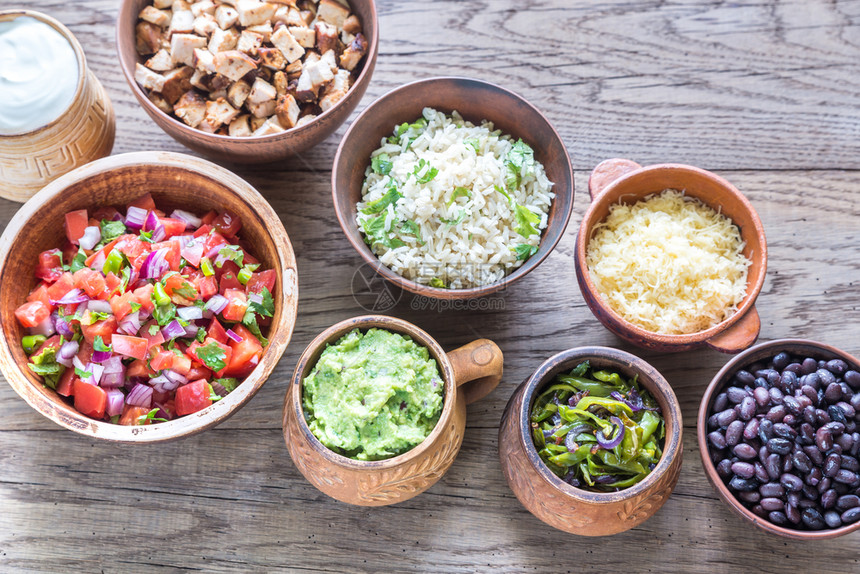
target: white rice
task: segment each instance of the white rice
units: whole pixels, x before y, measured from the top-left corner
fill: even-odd
[[[522,177],[520,183],[512,189],[504,185],[508,169],[504,163],[515,142],[485,121],[479,127],[467,122],[455,111],[450,117],[429,107],[422,111],[428,125],[410,145],[409,140],[420,131],[414,129],[398,137],[382,139],[380,148],[373,152],[372,158],[386,153],[393,165],[387,176],[376,173],[369,165],[362,191],[362,201],[357,204],[357,224],[367,239],[366,223],[385,214],[385,231],[392,237],[403,242],[403,246],[387,246],[376,241],[370,247],[383,264],[402,276],[422,284],[458,289],[486,285],[500,280],[523,263],[514,249],[519,245],[521,252],[529,246],[537,247],[547,223],[547,213],[554,195],[542,165],[535,160],[533,173]],[[494,186],[505,189],[512,201],[541,218],[534,226],[538,233],[525,237],[516,231],[518,224],[514,206]],[[369,203],[385,196],[392,178],[396,181],[401,198],[377,214],[362,214]],[[419,183],[414,171],[422,159],[439,172],[428,183]],[[423,243],[404,226],[404,222],[415,222]],[[468,188],[470,196],[465,196],[462,191],[455,197],[456,188]],[[427,172],[427,167],[419,171],[419,176]]]

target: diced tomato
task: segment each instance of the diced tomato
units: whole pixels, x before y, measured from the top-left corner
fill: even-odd
[[[102,258],[106,258],[119,242],[121,238],[115,238],[100,249],[94,252],[89,256],[85,259],[84,264],[88,267],[92,267],[97,259]]]
[[[62,253],[58,248],[40,253],[39,257],[39,261],[35,271],[35,276],[49,283],[55,282],[63,273],[62,266]]]
[[[239,342],[230,340],[229,345],[232,350],[231,358],[227,368],[223,372],[219,373],[219,376],[242,378],[247,377],[259,363],[263,351],[263,347],[255,336],[246,328],[241,324],[237,324],[232,327],[233,331],[243,339]]]
[[[126,372],[127,377],[153,377],[157,375],[157,372],[148,367],[147,362],[142,359],[140,360],[136,360],[130,363]]]
[[[151,409],[144,407],[125,405],[121,416],[119,420],[119,425],[130,426],[137,426],[141,424],[142,417],[145,418]],[[147,419],[142,421],[144,425],[152,424],[150,420]]]
[[[154,287],[151,283],[138,288],[133,291],[133,299],[136,303],[140,304],[142,308],[148,311],[152,311],[154,309],[155,305],[152,299],[152,295]]]
[[[108,297],[119,290],[122,286],[123,280],[112,272],[108,272],[108,273],[105,277],[107,292]]]
[[[60,335],[53,335],[43,342],[40,346],[35,349],[31,356],[37,356],[42,353],[45,349],[50,348],[58,348],[61,346],[60,341]]]
[[[164,226],[165,232],[165,237],[168,238],[175,236],[182,235],[185,231],[186,227],[186,223],[180,219],[166,218],[159,218],[159,222]]]
[[[240,322],[243,318],[248,306],[247,298],[244,292],[237,289],[227,289],[224,294],[228,301],[227,305],[222,312],[223,318],[228,321]]]
[[[70,291],[75,288],[73,274],[66,272],[61,276],[47,289],[49,298],[52,300],[59,300]]]
[[[74,402],[75,408],[83,414],[98,419],[103,419],[107,398],[106,391],[100,387],[84,382],[80,378],[76,378],[74,382]]]
[[[230,243],[220,234],[213,230],[210,234],[206,236],[203,253],[205,255],[217,247],[222,246],[226,246]],[[212,259],[214,260],[214,256]]]
[[[148,346],[148,341],[144,338],[115,334],[112,339],[113,351],[118,354],[128,357],[132,357],[138,359],[145,359]]]
[[[202,236],[207,235],[212,228],[210,225],[204,224],[192,233],[193,237],[197,238]]]
[[[16,317],[23,327],[35,327],[41,323],[50,316],[51,308],[42,301],[30,301],[17,308],[15,312]]]
[[[217,319],[213,317],[210,324],[207,334],[208,337],[210,337],[223,344],[227,344],[229,340],[226,331]]]
[[[213,221],[217,218],[217,211],[212,210],[204,214],[201,218],[201,222],[205,225],[211,225]]]
[[[75,287],[84,291],[92,298],[97,297],[106,291],[107,285],[104,277],[100,272],[87,268],[76,271],[73,275]]]
[[[74,392],[74,381],[76,377],[73,368],[67,368],[60,377],[55,391],[62,396],[67,396],[65,397],[73,396]]]
[[[171,351],[162,349],[158,347],[153,347],[150,352],[153,356],[150,360],[150,366],[154,371],[159,371],[172,368],[174,362],[174,358],[178,356]]]
[[[98,321],[90,325],[81,324],[81,329],[85,340],[92,344],[97,336],[101,336],[104,344],[111,344],[113,337],[118,325],[115,317],[111,316],[104,320]]]
[[[232,354],[232,350],[229,346],[219,342],[211,338],[207,338],[202,345],[196,341],[189,346],[188,353],[194,360],[205,366],[209,367],[200,355],[200,350],[203,346],[211,350],[211,345],[215,345],[223,351],[224,355],[221,359],[226,367],[216,372],[216,376],[220,377],[222,372],[230,363]]]
[[[74,258],[78,252],[78,247],[72,244],[66,239],[64,246],[62,250],[63,263],[70,266]]]
[[[49,293],[47,284],[42,283],[34,289],[27,297],[27,301],[39,301],[43,302],[46,306],[50,307],[51,306]]]
[[[244,291],[244,287],[238,279],[237,274],[230,272],[222,274],[219,280],[219,290],[221,294],[226,296],[226,291],[231,290]]]
[[[194,286],[187,278],[179,274],[168,277],[164,284],[165,293],[172,298],[179,299],[179,301],[173,301],[183,305],[187,305],[199,298],[197,291]]]
[[[204,366],[199,364],[193,361],[189,370],[187,374],[183,375],[189,380],[205,379],[209,380],[213,376],[213,372],[209,369]]]
[[[207,300],[215,294],[218,293],[218,283],[214,276],[201,276],[192,281],[199,295],[200,299]]]
[[[140,331],[140,336],[147,340],[147,351],[151,348],[162,344],[165,340],[160,328],[154,320],[152,320],[144,325]],[[154,330],[154,334],[150,334],[150,330],[154,325],[158,330]]]
[[[117,320],[120,321],[132,311],[131,303],[134,299],[134,293],[129,291],[119,295],[115,295],[110,299],[110,303],[112,311]]]
[[[179,356],[174,354],[173,364],[172,362],[171,370],[182,375],[187,377],[192,367],[192,362],[190,358],[186,355]]]
[[[93,354],[94,350],[92,343],[85,340],[82,341],[77,354],[76,355],[79,361],[85,365],[90,362]]]
[[[138,270],[145,260],[149,253],[151,248],[151,244],[139,240],[137,236],[129,235],[124,235],[119,238],[115,248],[125,255],[127,260],[131,263],[134,268]]]
[[[154,201],[150,193],[146,193],[128,204],[130,208],[131,206],[136,207],[150,211],[156,210],[156,206]]]
[[[270,293],[274,293],[274,287],[276,279],[276,271],[272,269],[259,272],[253,272],[246,286],[246,291],[248,294],[253,293],[262,293],[264,287],[268,289]]]
[[[152,244],[152,250],[155,251],[161,249],[166,249],[168,250],[165,255],[165,259],[172,271],[178,271],[181,260],[181,249],[177,241],[168,241]]]
[[[206,380],[197,380],[182,386],[177,389],[175,397],[175,409],[177,415],[182,416],[197,412],[211,405],[210,392],[211,388]]]
[[[100,223],[102,220],[115,221],[119,219],[120,214],[115,208],[111,207],[101,207],[96,209],[92,215],[92,219],[94,219]]]
[[[68,212],[65,216],[65,232],[68,239],[73,245],[78,245],[80,238],[84,235],[85,229],[89,225],[89,220],[87,210],[78,210],[76,211]]]
[[[210,224],[225,237],[232,238],[238,233],[242,226],[241,218],[229,211],[223,211]]]

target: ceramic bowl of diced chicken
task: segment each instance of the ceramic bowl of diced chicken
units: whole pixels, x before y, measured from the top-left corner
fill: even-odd
[[[292,156],[325,140],[347,119],[365,93],[375,65],[378,42],[377,15],[374,0],[123,0],[117,23],[118,54],[124,75],[138,101],[153,120],[170,136],[197,152],[226,161],[241,163],[265,163]]]

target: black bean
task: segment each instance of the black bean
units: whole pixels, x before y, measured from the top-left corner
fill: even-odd
[[[805,498],[810,501],[817,501],[819,494],[815,488],[815,487],[805,484],[803,485],[802,491]]]
[[[725,410],[728,405],[728,398],[725,392],[724,392],[717,395],[714,401],[713,408],[713,412],[717,413]]]
[[[755,474],[755,469],[754,465],[748,462],[736,462],[731,465],[731,471],[736,475],[740,477],[746,479],[751,479]]]
[[[730,480],[728,484],[730,488],[736,491],[752,491],[758,489],[758,483],[754,480],[746,479],[736,476]]]
[[[709,442],[715,447],[719,449],[725,448],[727,445],[725,437],[722,432],[718,431],[713,431],[707,435]]]
[[[769,497],[767,498],[762,498],[760,502],[762,508],[768,511],[782,511],[785,507],[784,501],[778,498]]]
[[[804,376],[803,380],[803,384],[809,386],[818,392],[821,388],[821,382],[820,378],[816,372],[812,373]]]
[[[792,361],[789,354],[785,352],[781,352],[773,357],[772,361],[774,368],[781,371]]]
[[[856,410],[853,405],[844,401],[836,403],[836,407],[843,411],[844,415],[846,419],[853,419],[856,414]],[[860,394],[857,395],[860,396]]]
[[[809,374],[814,372],[818,369],[817,361],[811,358],[805,358],[801,364],[801,372],[804,374]]]
[[[849,400],[852,393],[852,390],[850,386],[846,383],[844,382],[839,382],[840,386],[842,390],[844,400]]]
[[[823,368],[821,368],[816,371],[822,387],[826,388],[832,383],[836,382],[836,378],[833,373]]]
[[[735,378],[740,384],[747,385],[751,385],[754,383],[755,379],[754,375],[748,371],[744,370],[740,370],[735,374]]]
[[[736,420],[729,424],[725,433],[725,442],[727,446],[732,447],[739,443],[745,426],[743,422],[739,420]]]
[[[763,484],[759,487],[759,491],[763,497],[768,497],[779,498],[785,496],[785,490],[783,486],[777,482],[770,482]]]
[[[756,411],[756,401],[750,396],[746,396],[742,400],[738,409],[739,415],[742,421],[746,421],[750,420],[755,415]]]
[[[841,467],[848,470],[855,472],[860,471],[860,462],[856,458],[849,455],[844,455],[844,453],[841,457]]]
[[[820,427],[816,433],[815,440],[817,447],[822,451],[826,451],[831,449],[833,445],[833,439],[831,431],[824,427]]]
[[[852,471],[845,469],[839,469],[836,474],[836,475],[832,477],[835,482],[840,483],[847,485],[851,485],[856,482],[860,481],[860,475]]]
[[[803,395],[810,399],[812,405],[817,404],[818,400],[817,392],[811,385],[805,384],[800,389]]]
[[[809,528],[815,530],[823,529],[826,525],[824,518],[818,510],[814,508],[807,508],[802,511],[802,522]]]
[[[771,402],[775,404],[781,404],[784,395],[781,390],[775,387],[773,387],[768,390],[770,396]]]
[[[803,482],[800,478],[795,475],[789,473],[785,473],[780,476],[780,482],[788,491],[792,491],[797,492],[801,491],[803,487]]]
[[[843,378],[846,383],[852,388],[856,390],[860,390],[860,372],[853,370],[849,370],[844,374]]]
[[[860,507],[856,507],[848,510],[842,513],[841,519],[844,524],[851,524],[859,520],[860,520]]]
[[[738,404],[747,396],[747,392],[742,388],[732,386],[726,389],[726,395],[729,401],[734,404]]]
[[[836,421],[832,421],[827,423],[822,427],[830,432],[834,435],[841,435],[846,429],[846,424]]]
[[[800,500],[800,496],[801,496],[799,492],[789,492],[785,497],[788,505],[796,507],[798,506]]]
[[[797,362],[792,362],[786,366],[784,370],[785,371],[789,371],[794,373],[799,376],[801,373],[801,364]]]
[[[804,446],[803,450],[810,458],[815,464],[819,465],[823,465],[824,461],[824,456],[822,452],[815,446]]]
[[[827,362],[825,368],[833,374],[838,376],[844,374],[848,370],[848,366],[844,360],[838,359],[834,359]]]
[[[769,410],[765,416],[769,420],[774,423],[779,422],[784,418],[787,413],[787,408],[780,404],[773,407]]]
[[[780,476],[782,474],[781,469],[781,460],[779,455],[775,454],[771,454],[765,459],[764,464],[765,468],[771,480],[777,480]]]
[[[774,436],[774,431],[773,433],[774,424],[772,420],[766,419],[761,419],[759,427],[759,437],[762,442],[766,442]]]
[[[832,453],[826,457],[823,469],[824,474],[829,477],[834,478],[839,470],[841,463],[841,458],[839,454]]]
[[[832,485],[833,490],[835,490],[838,496],[843,496],[841,495],[849,494],[850,490],[847,485],[839,482],[834,481]]]
[[[843,448],[843,452],[850,452],[854,445],[854,439],[853,434],[849,434],[846,432],[838,437],[835,442]]]
[[[855,409],[855,413],[860,411],[860,392],[856,392],[851,398],[849,402],[850,405]]]
[[[731,467],[732,463],[730,459],[725,458],[719,461],[716,465],[716,469],[719,476],[725,480],[727,480],[732,476]]]
[[[781,378],[779,372],[773,369],[769,369],[763,372],[764,377],[768,382],[769,384],[774,385],[780,382]]]
[[[768,383],[766,379],[761,377],[756,377],[753,384],[754,388],[762,388],[766,389],[766,390],[770,388],[770,383]]]
[[[816,418],[816,424],[820,426],[830,422],[831,420],[828,413],[824,410],[819,408],[815,410]]]
[[[762,483],[766,483],[770,481],[770,477],[762,463],[758,461],[754,462],[755,474],[756,478]]]
[[[795,397],[800,407],[801,411],[804,411],[807,407],[811,407],[813,402],[810,398],[802,393],[803,392],[799,390],[795,392]]]
[[[860,506],[860,496],[851,494],[841,496],[837,499],[835,507],[840,511],[844,511],[852,508]]]
[[[764,408],[769,404],[770,400],[770,395],[766,388],[758,387],[754,389],[753,394],[755,400],[759,407]]]
[[[749,503],[754,504],[759,502],[761,498],[760,494],[756,491],[743,491],[738,493],[738,498],[745,502]]]
[[[825,397],[830,403],[834,403],[839,401],[842,397],[842,388],[838,383],[834,381],[828,385],[825,389]]]
[[[852,432],[853,444],[850,450],[851,456],[858,457],[860,454],[860,432]]]
[[[792,426],[796,425],[798,421],[798,417],[792,414],[788,414],[783,418],[782,422],[788,425]]]
[[[785,513],[788,520],[794,524],[799,524],[801,521],[801,514],[799,510],[797,505],[788,504],[785,509]]]
[[[843,410],[837,406],[831,404],[827,410],[828,414],[833,422],[840,422],[844,424],[847,423],[847,419]]]
[[[717,418],[718,414],[713,414],[708,418],[707,423],[708,429],[715,429],[719,428],[719,423],[718,425]]]
[[[802,450],[794,452],[792,456],[793,466],[798,470],[803,473],[809,473],[812,469],[812,465],[811,461],[808,456]]]
[[[820,494],[821,493],[825,492],[831,488],[832,484],[832,480],[828,477],[823,477],[819,483],[816,487]]]
[[[785,439],[792,440],[797,437],[798,433],[789,425],[782,422],[773,424],[773,428],[774,434],[778,437]]]
[[[751,509],[753,513],[762,518],[767,518],[767,512],[762,508],[760,504],[756,504]]]
[[[781,461],[782,465],[781,469],[782,473],[787,473],[793,471],[793,463],[791,455],[787,455],[782,457]]]
[[[824,513],[824,519],[828,527],[833,528],[837,528],[842,525],[842,521],[839,513],[831,510]]]
[[[819,506],[817,502],[806,498],[802,498],[799,502],[798,507],[799,509],[814,508]]]
[[[751,460],[755,459],[758,454],[755,448],[746,443],[740,443],[735,446],[731,451],[739,458],[745,460]]]
[[[768,520],[772,523],[778,525],[782,525],[786,524],[788,520],[786,516],[783,512],[777,511],[773,511],[768,514]]]
[[[811,424],[807,422],[805,422],[800,425],[800,443],[804,445],[810,445],[814,444],[814,430]]]
[[[772,439],[767,442],[767,447],[770,452],[775,453],[781,455],[785,455],[791,452],[791,442],[786,439],[777,437]]]
[[[794,396],[786,395],[783,399],[783,405],[788,412],[795,415],[799,415],[802,411],[800,404]]]
[[[764,463],[767,459],[770,454],[766,446],[767,445],[761,445],[758,449],[757,453],[758,455],[758,460]]]
[[[737,419],[738,413],[733,409],[726,409],[717,414],[717,421],[720,427],[726,428],[731,422]]]
[[[755,438],[758,434],[759,427],[760,423],[760,419],[752,418],[745,426],[743,432],[743,437],[747,440],[751,440]]]
[[[823,478],[823,473],[819,467],[813,467],[807,474],[805,478],[804,477],[804,482],[812,486],[817,486]]]

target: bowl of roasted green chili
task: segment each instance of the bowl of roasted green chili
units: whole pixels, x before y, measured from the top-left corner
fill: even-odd
[[[594,536],[618,533],[636,526],[655,513],[668,498],[677,481],[681,463],[681,416],[679,404],[669,384],[659,372],[640,358],[620,350],[600,347],[581,347],[563,352],[547,360],[514,392],[503,417],[499,438],[500,458],[508,483],[523,505],[544,522],[568,532]]]

